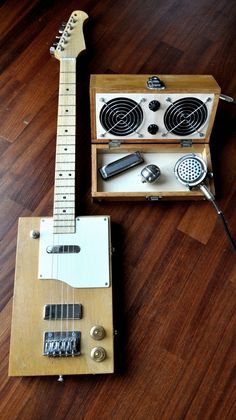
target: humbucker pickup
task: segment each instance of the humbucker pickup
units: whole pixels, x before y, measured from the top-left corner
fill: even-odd
[[[47,320],[78,320],[82,318],[82,305],[80,304],[48,304],[44,306],[44,319]]]
[[[44,339],[44,351],[42,355],[52,357],[61,357],[80,356],[80,339],[81,333],[78,331],[70,331],[62,332],[45,332]]]

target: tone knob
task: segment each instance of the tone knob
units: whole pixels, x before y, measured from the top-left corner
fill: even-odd
[[[90,335],[93,339],[98,340],[102,340],[105,336],[105,330],[102,326],[98,325],[96,325],[92,327],[90,331]]]
[[[148,126],[148,132],[153,135],[154,135],[158,132],[159,128],[156,124],[152,124]]]
[[[104,348],[102,347],[96,347],[91,350],[91,357],[94,361],[98,362],[102,362],[106,357],[106,352]]]
[[[153,111],[153,112],[157,111],[160,107],[160,102],[156,100],[152,100],[149,104],[149,109]]]

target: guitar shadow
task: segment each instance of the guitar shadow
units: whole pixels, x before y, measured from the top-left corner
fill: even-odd
[[[126,338],[127,334],[126,327],[124,312],[124,284],[122,280],[124,278],[123,274],[124,270],[123,264],[122,251],[123,236],[122,227],[112,221],[111,226],[111,235],[113,251],[112,264],[113,300],[113,314],[114,336],[114,355],[115,373],[121,374],[125,372],[127,367],[126,362],[127,359],[125,355],[127,339]]]

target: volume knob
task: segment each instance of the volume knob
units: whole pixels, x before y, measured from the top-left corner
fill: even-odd
[[[105,331],[104,327],[99,325],[96,325],[92,327],[90,331],[90,335],[93,339],[98,340],[102,340],[105,336]]]
[[[149,109],[153,111],[153,112],[157,111],[160,107],[160,102],[156,100],[152,100],[149,104]]]
[[[154,135],[158,132],[159,128],[156,124],[152,124],[148,126],[148,132],[153,135]]]
[[[96,347],[91,350],[91,354],[90,354],[92,359],[97,362],[99,362],[103,361],[106,357],[106,352],[104,348],[102,347]]]

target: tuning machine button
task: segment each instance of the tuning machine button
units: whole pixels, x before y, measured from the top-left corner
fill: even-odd
[[[61,34],[63,33],[65,28],[67,24],[67,22],[62,22],[62,23],[58,31],[60,35]]]
[[[53,43],[49,50],[51,55],[54,55],[56,49],[58,45],[58,43]]]
[[[152,124],[148,126],[148,132],[153,135],[154,135],[158,132],[159,128],[156,124]]]
[[[98,340],[102,340],[105,336],[105,331],[104,327],[99,325],[96,325],[92,327],[90,331],[90,335],[93,339]]]
[[[93,360],[97,362],[102,362],[106,357],[106,352],[104,348],[102,347],[94,347],[91,351],[90,355]]]
[[[149,104],[149,109],[153,111],[154,112],[156,112],[160,107],[160,102],[156,100],[152,100]]]

